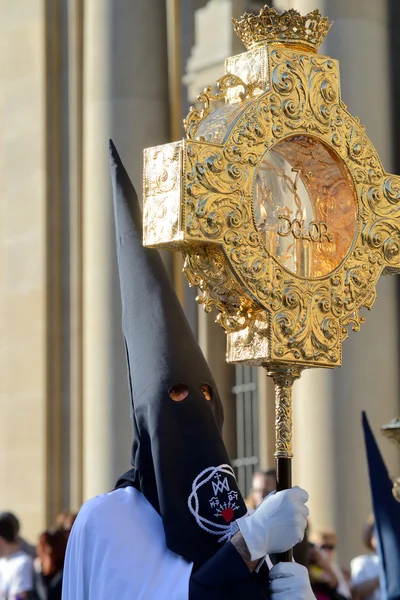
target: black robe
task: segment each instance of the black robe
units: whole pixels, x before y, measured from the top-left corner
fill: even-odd
[[[229,541],[210,559],[191,576],[189,584],[189,600],[264,600],[269,597],[268,588],[268,568],[264,563],[258,572],[251,572],[233,545]]]

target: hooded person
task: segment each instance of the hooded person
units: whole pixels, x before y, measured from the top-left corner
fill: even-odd
[[[371,429],[365,412],[362,413],[362,421],[367,459],[374,516],[375,522],[375,533],[377,544],[377,552],[380,571],[380,583],[381,597],[387,600],[400,600],[400,504],[395,498],[393,492],[393,483],[389,475],[373,433]],[[371,559],[371,555],[366,557]]]
[[[189,325],[157,250],[142,247],[142,218],[136,192],[114,146],[110,141],[110,156],[118,259],[122,304],[122,324],[126,353],[134,439],[131,460],[133,468],[120,478],[114,490],[90,500],[82,507],[69,538],[64,575],[63,600],[124,600],[141,599],[174,600],[267,598],[270,590],[282,600],[313,598],[306,570],[299,565],[280,563],[269,572],[263,560],[267,554],[286,551],[303,538],[308,513],[306,492],[298,487],[271,495],[251,516],[246,516],[246,508],[222,439],[223,407],[212,375]]]

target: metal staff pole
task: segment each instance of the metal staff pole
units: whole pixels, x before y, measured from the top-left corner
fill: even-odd
[[[292,487],[292,460],[293,456],[292,443],[292,389],[294,381],[301,376],[302,367],[294,365],[265,365],[268,376],[273,379],[275,390],[275,452],[277,476],[277,491],[288,489]],[[280,561],[291,562],[293,557],[293,552],[290,550],[278,556]]]

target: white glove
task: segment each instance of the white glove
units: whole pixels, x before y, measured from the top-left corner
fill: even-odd
[[[316,600],[311,588],[308,570],[302,565],[295,563],[287,563],[283,562],[277,564],[271,569],[269,573],[271,600]]]
[[[298,487],[269,495],[252,514],[237,519],[237,523],[248,548],[252,560],[256,560],[268,554],[282,553],[293,547],[303,539],[309,511],[305,504],[308,500],[308,492]]]

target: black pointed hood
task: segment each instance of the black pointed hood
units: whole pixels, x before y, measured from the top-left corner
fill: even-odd
[[[209,558],[231,536],[233,520],[246,513],[245,504],[239,492],[221,435],[223,416],[222,404],[208,366],[183,312],[182,308],[157,250],[142,247],[142,217],[135,190],[112,142],[110,142],[110,161],[114,202],[117,248],[123,313],[122,322],[126,349],[134,438],[132,456],[133,470],[121,479],[117,485],[135,485],[162,516],[168,548],[198,565]],[[171,399],[169,392],[180,385],[187,389],[187,398],[178,402]],[[208,386],[212,398],[208,401],[201,390],[202,386]]]
[[[396,501],[392,491],[393,483],[389,475],[373,433],[371,429],[365,412],[362,412],[362,419],[369,474],[375,524],[375,529],[378,545],[378,553],[380,558],[381,578],[381,590],[387,600],[400,600],[400,503]]]

